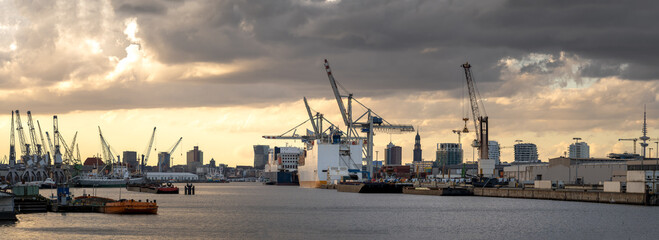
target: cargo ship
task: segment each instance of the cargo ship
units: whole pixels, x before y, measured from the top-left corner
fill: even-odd
[[[269,185],[299,185],[298,175],[297,174],[298,164],[300,161],[304,162],[304,150],[296,147],[274,147],[274,149],[270,149],[268,153],[268,161],[265,167],[263,176],[266,184]]]
[[[330,183],[337,183],[347,179],[358,181],[362,180],[361,172],[362,164],[362,141],[343,141],[336,134],[331,141],[320,139],[311,140],[305,144],[305,158],[301,159],[298,166],[298,172],[300,187],[307,188],[318,188],[322,185]]]

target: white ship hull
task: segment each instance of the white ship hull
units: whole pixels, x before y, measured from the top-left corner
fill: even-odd
[[[362,163],[362,146],[360,141],[350,145],[342,144],[319,143],[315,140],[315,144],[308,144],[306,151],[306,156],[303,162],[298,165],[298,171],[300,187],[307,188],[318,188],[324,184],[340,182],[343,178],[350,175],[349,169],[355,169],[361,171]],[[360,181],[361,179],[361,174],[357,174]]]

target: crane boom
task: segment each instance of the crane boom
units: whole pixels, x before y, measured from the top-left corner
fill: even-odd
[[[152,146],[154,141],[156,129],[156,127],[154,127],[152,135],[149,141],[149,142],[148,146],[144,155],[145,155],[144,162],[147,163],[149,158]]]
[[[314,133],[317,139],[320,135],[320,132],[317,126],[310,108],[307,101],[306,97],[303,97],[303,98],[305,105],[309,118],[310,122],[311,122]]]
[[[43,132],[40,126],[40,123],[37,119],[37,125],[39,130],[41,142],[41,144],[43,147],[44,151],[46,154],[47,159],[52,159],[52,156],[49,154],[51,154],[49,150],[52,150],[52,144],[49,146],[46,143],[44,140]],[[49,162],[48,160],[45,162]]]
[[[19,140],[19,142],[21,146],[21,159],[23,159],[23,163],[27,165],[27,161],[25,161],[29,158],[30,152],[30,145],[25,140],[22,124],[20,119],[20,115],[19,110],[16,110],[16,119],[17,129]]]
[[[31,111],[27,111],[28,121],[27,123],[29,128],[29,132],[31,140],[32,146],[32,153],[38,155],[38,158],[41,158],[42,151],[41,150],[41,144],[39,144],[37,139],[36,136],[36,131],[32,120]]]
[[[324,63],[325,67],[331,86],[338,105],[343,119],[346,126],[350,126],[351,122],[351,121],[348,117],[348,112],[347,112],[341,96],[337,86],[337,84],[333,76],[331,69],[327,60],[326,58]]]
[[[177,147],[180,143],[182,139],[182,137],[179,138],[179,139],[172,148],[169,152],[168,154],[170,155],[173,154],[173,153]]]

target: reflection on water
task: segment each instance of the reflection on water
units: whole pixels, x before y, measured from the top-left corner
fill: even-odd
[[[367,239],[418,238],[436,239],[441,238],[547,239],[566,238],[651,238],[659,233],[653,222],[657,219],[659,208],[653,207],[539,200],[474,197],[446,197],[394,194],[368,194],[340,193],[333,190],[305,189],[289,186],[267,186],[256,183],[196,184],[196,195],[160,195],[133,192],[117,189],[95,189],[98,196],[140,200],[156,199],[159,205],[158,215],[122,215],[91,213],[47,213],[19,215],[19,222],[6,225],[0,224],[0,230],[8,239],[25,238],[52,238],[63,239],[96,237],[101,238],[167,239],[175,238],[304,239],[328,239],[363,238]],[[73,189],[75,195],[82,195],[83,189]],[[86,193],[93,193],[92,189],[86,189]]]

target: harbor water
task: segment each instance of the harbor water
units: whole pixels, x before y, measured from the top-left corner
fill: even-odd
[[[566,239],[652,239],[659,235],[659,230],[656,226],[659,207],[525,199],[477,197],[449,197],[397,194],[363,194],[338,192],[334,190],[304,189],[293,186],[270,186],[257,183],[196,184],[196,195],[160,195],[127,191],[116,188],[96,189],[96,196],[115,198],[150,200],[156,199],[159,206],[158,215],[119,215],[95,213],[43,213],[18,215],[19,221],[15,223],[0,223],[1,239],[241,239]],[[82,195],[83,189],[71,189],[75,195]],[[49,196],[51,190],[41,190],[42,195]],[[85,189],[86,193],[92,193],[94,189]],[[179,188],[183,189],[184,184],[178,184]]]

